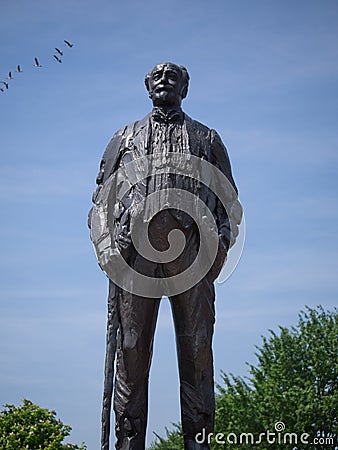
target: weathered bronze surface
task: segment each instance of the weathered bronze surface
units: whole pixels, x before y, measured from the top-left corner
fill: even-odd
[[[175,327],[180,383],[181,414],[185,450],[211,449],[207,442],[197,443],[195,437],[204,430],[206,436],[213,431],[215,410],[212,341],[215,318],[214,307],[214,282],[224,264],[229,247],[235,242],[241,217],[241,210],[227,152],[217,132],[188,117],[181,109],[181,103],[188,91],[189,76],[186,68],[170,63],[160,63],[146,76],[145,83],[154,108],[146,117],[123,128],[115,134],[103,155],[97,180],[98,187],[93,196],[94,205],[89,216],[91,235],[100,265],[109,277],[107,344],[102,421],[102,450],[109,450],[110,418],[115,352],[117,356],[114,386],[114,404],[116,431],[116,450],[145,450],[148,398],[148,380],[152,354],[154,334],[160,300],[163,295],[169,296]]]

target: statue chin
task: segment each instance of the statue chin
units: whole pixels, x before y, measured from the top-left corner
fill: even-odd
[[[164,91],[154,92],[151,97],[154,106],[179,106],[180,104],[180,99],[179,99],[170,92],[163,90]]]

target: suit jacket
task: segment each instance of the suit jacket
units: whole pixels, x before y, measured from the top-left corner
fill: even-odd
[[[222,245],[225,249],[217,265],[222,266],[228,249],[235,241],[238,234],[238,227],[241,220],[242,212],[237,196],[238,192],[232,174],[231,167],[227,151],[216,131],[209,128],[197,121],[184,114],[183,129],[186,134],[190,154],[207,161],[220,170],[228,182],[228,186],[219,186],[226,190],[226,210],[213,191],[203,183],[198,193],[199,198],[205,203],[215,218]],[[100,165],[100,170],[96,180],[98,187],[93,195],[94,206],[101,200],[100,195],[101,191],[107,184],[118,167],[121,157],[126,150],[137,149],[138,155],[147,155],[151,150],[151,113],[142,119],[132,123],[116,132],[104,152]],[[122,207],[112,231],[111,227],[109,231],[113,235],[110,241],[119,240],[118,234],[126,231],[128,224],[123,229],[127,212]],[[108,233],[104,226],[99,228],[95,226],[91,236],[94,243],[102,239],[100,235]],[[89,215],[89,226],[93,228],[93,223],[98,221],[92,220],[92,209]],[[220,268],[215,271],[219,272]]]

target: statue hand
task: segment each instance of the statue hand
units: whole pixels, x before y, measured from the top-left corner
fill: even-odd
[[[209,276],[213,282],[218,276],[221,271],[224,264],[227,258],[227,254],[229,246],[229,242],[224,235],[219,235],[219,242],[217,254],[214,262],[208,274],[208,278]]]
[[[117,247],[122,255],[126,262],[128,262],[131,254],[132,246],[131,234],[126,224],[122,226],[121,226],[117,234],[117,240],[116,238]]]

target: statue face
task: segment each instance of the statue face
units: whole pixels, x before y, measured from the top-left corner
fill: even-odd
[[[148,81],[148,87],[150,98],[152,99],[154,106],[180,106],[182,99],[182,92],[184,85],[181,72],[179,68],[168,64],[159,64],[154,68],[150,74],[150,77]]]

